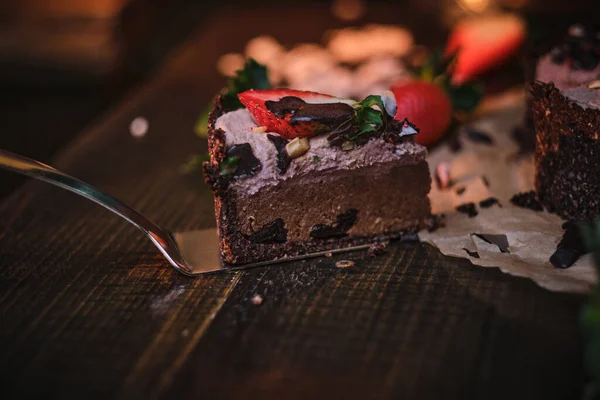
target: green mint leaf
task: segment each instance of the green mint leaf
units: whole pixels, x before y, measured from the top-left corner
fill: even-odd
[[[384,110],[383,100],[382,102],[381,96],[373,95],[369,95],[363,100],[359,102],[358,101],[359,108],[369,108],[375,105],[379,107],[381,109],[379,110]]]
[[[213,108],[213,101],[207,105],[207,106],[203,112],[199,117],[196,122],[194,126],[194,131],[196,135],[202,138],[206,138],[208,133],[208,121],[210,113]]]
[[[198,155],[191,155],[186,162],[186,163],[181,166],[181,172],[185,174],[190,173],[201,168],[202,164],[206,161],[210,161],[210,156],[208,152]]]
[[[379,111],[369,107],[364,109],[362,114],[363,120],[364,121],[369,123],[378,125],[383,123],[382,115],[381,111]]]
[[[483,88],[477,84],[469,83],[458,86],[453,86],[446,80],[442,85],[450,97],[454,110],[468,113],[474,111],[483,98]]]
[[[223,176],[227,176],[233,174],[237,168],[239,162],[239,158],[237,157],[227,157],[221,162],[220,167],[220,175]]]
[[[249,58],[242,69],[236,71],[236,75],[229,80],[227,88],[222,94],[222,104],[225,111],[232,111],[243,107],[238,97],[238,94],[247,90],[254,89],[270,89],[271,85],[268,79],[267,69],[265,66],[258,63],[253,59]]]

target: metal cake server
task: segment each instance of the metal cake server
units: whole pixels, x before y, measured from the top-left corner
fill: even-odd
[[[161,228],[145,217],[130,207],[90,185],[78,179],[61,172],[54,168],[35,160],[0,149],[0,167],[18,173],[47,182],[82,196],[102,206],[123,218],[135,226],[148,236],[153,243],[176,270],[188,276],[194,276],[228,270],[243,269],[274,264],[279,264],[290,261],[316,257],[325,255],[358,250],[368,248],[369,244],[306,254],[274,260],[241,265],[231,265],[223,262],[220,255],[216,228],[177,233],[172,233]]]

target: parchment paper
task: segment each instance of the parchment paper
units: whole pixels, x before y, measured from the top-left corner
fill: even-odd
[[[508,200],[516,193],[533,189],[533,155],[518,156],[519,147],[511,137],[512,129],[522,121],[524,110],[523,93],[518,91],[509,93],[488,101],[479,117],[469,125],[490,135],[494,141],[493,146],[469,140],[463,128],[459,134],[462,150],[454,154],[446,144],[431,151],[428,160],[433,177],[437,164],[448,161],[454,185],[450,189],[440,190],[434,180],[430,194],[433,213],[443,213],[446,217],[446,226],[431,233],[425,230],[419,233],[420,239],[438,247],[443,254],[469,259],[473,264],[485,267],[496,267],[508,274],[529,278],[542,287],[552,291],[582,293],[590,291],[597,279],[590,254],[583,256],[572,267],[562,270],[552,266],[549,260],[562,236],[563,230],[561,226],[564,221],[556,215],[517,207],[512,205]],[[509,253],[502,253],[498,247],[472,235],[473,233],[484,234],[503,234],[507,235]],[[475,202],[479,214],[472,218],[455,211],[456,206],[468,202]],[[495,205],[487,209],[479,206],[478,202],[493,196],[499,200],[502,207]],[[471,257],[466,250],[477,253],[480,258]],[[457,194],[458,188],[466,188],[461,195]],[[489,187],[485,185],[483,176],[489,183]]]

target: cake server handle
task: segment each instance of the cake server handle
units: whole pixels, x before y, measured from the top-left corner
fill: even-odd
[[[89,199],[121,217],[142,231],[162,253],[173,267],[185,275],[196,275],[192,267],[188,265],[181,253],[173,236],[127,205],[92,186],[78,179],[64,173],[52,167],[35,160],[0,149],[0,167],[10,171],[25,175],[57,186]]]

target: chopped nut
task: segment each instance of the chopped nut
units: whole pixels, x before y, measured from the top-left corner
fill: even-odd
[[[296,158],[302,155],[307,152],[310,148],[310,146],[308,138],[295,138],[286,145],[285,150],[289,158]]]
[[[450,165],[446,162],[442,162],[436,166],[434,179],[435,178],[438,188],[441,190],[447,189],[453,185],[453,182],[450,175]]]
[[[258,306],[262,304],[263,302],[263,297],[257,294],[258,295],[253,296],[250,300],[250,302],[254,305]]]
[[[587,86],[590,89],[596,89],[600,88],[600,80],[594,80],[596,81],[589,82]]]
[[[336,267],[343,269],[352,267],[355,265],[353,261],[349,260],[341,260],[335,263]]]
[[[355,145],[354,142],[350,141],[345,141],[342,145],[341,147],[343,151],[349,151],[353,149],[354,149]]]
[[[267,131],[267,127],[265,126],[259,126],[255,127],[252,127],[251,130],[256,133],[265,133]]]

